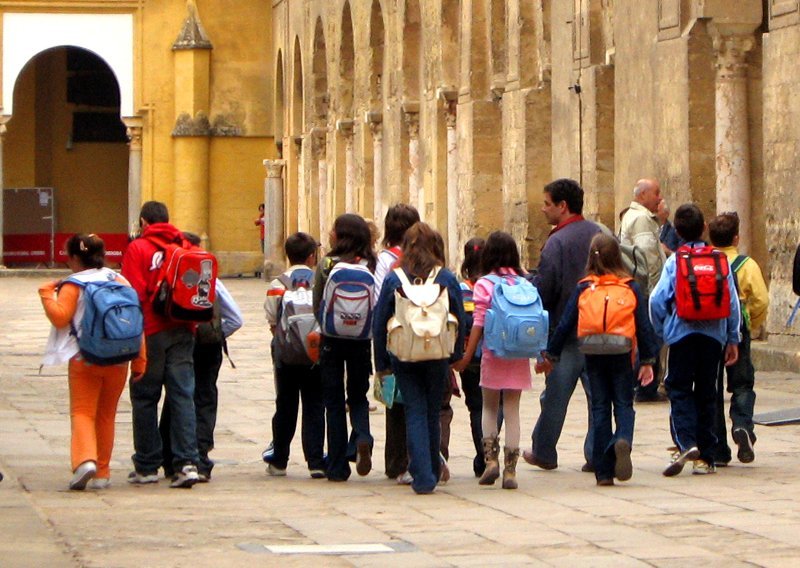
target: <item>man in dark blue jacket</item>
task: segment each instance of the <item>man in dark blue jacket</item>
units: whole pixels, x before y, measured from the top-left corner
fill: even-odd
[[[534,283],[537,287],[545,308],[549,311],[551,330],[557,325],[567,303],[579,280],[584,277],[591,240],[600,230],[600,226],[582,217],[583,201],[583,189],[572,179],[558,179],[545,186],[542,211],[547,222],[554,226],[550,233],[542,251],[540,262]],[[523,459],[528,463],[544,469],[555,469],[558,465],[556,445],[562,431],[568,404],[579,378],[586,394],[589,418],[591,422],[591,398],[584,356],[579,350],[574,332],[565,344],[559,361],[545,378],[545,387],[540,396],[541,413],[532,433],[532,449],[523,451]],[[593,471],[591,460],[592,450],[591,427],[590,423],[584,445],[585,462],[582,471]]]

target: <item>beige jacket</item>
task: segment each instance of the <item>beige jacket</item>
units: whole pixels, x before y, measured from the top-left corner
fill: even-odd
[[[638,246],[646,256],[649,275],[649,289],[653,289],[659,280],[666,257],[659,239],[659,224],[654,214],[636,201],[631,203],[629,209],[622,218],[620,230],[620,240],[622,244]]]

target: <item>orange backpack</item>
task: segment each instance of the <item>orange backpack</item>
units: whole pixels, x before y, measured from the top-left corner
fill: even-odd
[[[629,284],[632,278],[609,274],[600,276],[588,276],[580,281],[590,283],[578,298],[578,326],[577,333],[580,351],[587,355],[621,354],[631,352],[635,345],[636,336],[635,313],[637,302],[636,295]]]

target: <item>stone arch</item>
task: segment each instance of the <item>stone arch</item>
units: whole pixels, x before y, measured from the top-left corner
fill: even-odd
[[[370,13],[370,38],[369,42],[371,55],[370,66],[370,98],[373,106],[378,106],[382,105],[384,93],[383,87],[385,79],[385,44],[386,32],[381,5],[379,0],[373,0]]]
[[[284,77],[283,54],[279,48],[276,59],[275,84],[275,96],[274,107],[275,111],[274,120],[274,136],[276,141],[280,141],[281,145],[285,134],[284,116],[285,112],[285,94]]]
[[[93,51],[74,46],[59,46],[39,52],[21,68],[12,87],[15,96],[3,148],[5,154],[15,159],[5,161],[4,178],[5,187],[54,187],[55,223],[55,252],[62,249],[59,235],[81,232],[102,234],[107,242],[110,262],[122,260],[116,254],[119,240],[124,244],[127,238],[129,151],[125,125],[121,121],[121,89],[115,73],[106,60]],[[12,219],[11,225],[5,227],[6,232],[15,233]],[[54,260],[64,261],[57,253]]]
[[[25,65],[38,54],[59,46],[73,46],[93,53],[104,61],[115,75],[120,90],[120,116],[134,116],[134,18],[133,14],[80,14],[6,13],[3,17],[2,27],[4,48],[2,52],[3,103],[6,108],[12,109],[14,100],[14,86]]]
[[[441,52],[442,78],[445,84],[449,86],[458,87],[460,41],[461,0],[442,0],[441,15]]]
[[[422,16],[418,0],[407,0],[404,13],[403,34],[403,55],[402,59],[403,93],[404,100],[419,101],[422,78],[422,61],[423,39]]]
[[[327,53],[322,18],[318,16],[315,26],[313,45],[312,62],[312,84],[313,110],[314,116],[312,122],[316,124],[320,122],[324,123],[327,119],[329,99],[328,90]]]
[[[491,0],[490,9],[490,24],[489,28],[490,34],[491,66],[491,84],[493,88],[504,85],[506,80],[507,60],[507,53],[506,0]],[[522,4],[527,3],[523,1]]]
[[[343,6],[341,22],[341,39],[339,63],[340,87],[340,112],[343,117],[352,118],[353,112],[354,88],[354,72],[355,64],[354,41],[352,14],[349,1],[346,0]]]
[[[304,84],[303,77],[302,52],[299,37],[296,36],[294,44],[293,65],[292,75],[293,79],[291,114],[291,135],[299,135],[304,131],[303,120],[304,94],[303,88]]]

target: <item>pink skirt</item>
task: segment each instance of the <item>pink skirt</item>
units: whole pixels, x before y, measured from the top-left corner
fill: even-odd
[[[494,356],[490,350],[484,348],[481,361],[480,386],[492,390],[500,390],[504,389],[515,390],[531,390],[531,359],[505,359]]]

